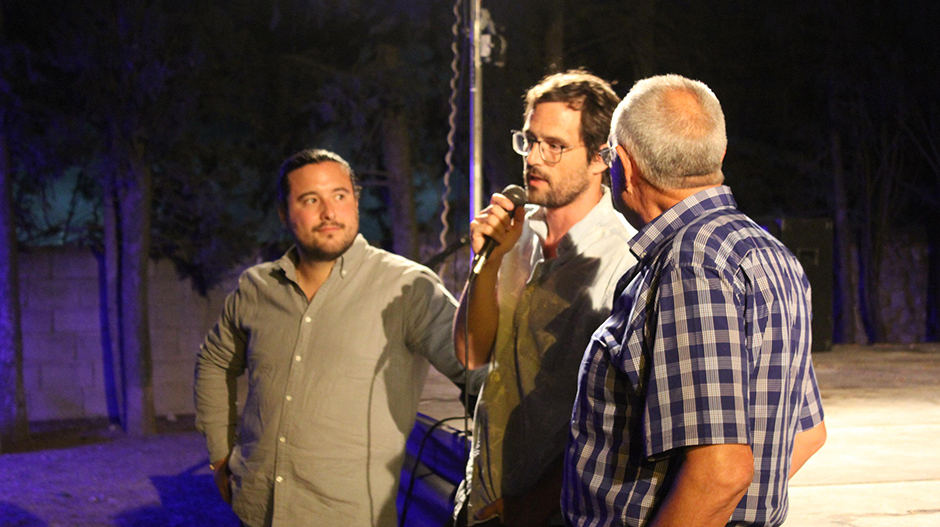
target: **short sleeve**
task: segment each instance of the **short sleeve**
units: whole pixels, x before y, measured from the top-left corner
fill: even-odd
[[[811,429],[818,425],[823,421],[824,417],[820,393],[811,359],[808,363],[807,372],[803,379],[803,390],[804,402],[800,412],[797,432],[799,432]]]
[[[690,265],[664,269],[656,298],[657,312],[650,322],[656,334],[652,338],[654,343],[646,393],[643,421],[646,456],[652,459],[676,448],[710,444],[749,444],[751,440],[748,424],[748,365],[743,310],[730,280],[713,269]]]

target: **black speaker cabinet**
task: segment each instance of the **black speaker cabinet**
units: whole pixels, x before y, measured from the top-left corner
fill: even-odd
[[[833,221],[828,218],[780,218],[775,221],[780,232],[774,233],[800,261],[811,284],[813,317],[812,323],[813,339],[812,351],[826,351],[832,348],[834,322],[833,321]]]

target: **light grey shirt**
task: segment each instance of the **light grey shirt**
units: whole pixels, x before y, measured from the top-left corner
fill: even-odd
[[[236,290],[229,295],[219,322],[208,334],[197,358],[195,388],[197,428],[205,434],[213,462],[230,454],[234,511],[247,525],[391,526],[396,524],[395,500],[407,437],[412,429],[429,362],[454,381],[461,380],[463,370],[454,356],[451,333],[456,302],[431,270],[368,244],[360,235],[334,266],[329,277],[309,303],[296,281],[296,248],[277,261],[255,266],[242,273]],[[248,371],[248,397],[239,420],[236,413],[235,378]]]
[[[528,206],[522,235],[516,246],[504,258],[500,267],[497,290],[499,313],[497,333],[489,372],[476,408],[471,459],[467,469],[471,488],[469,518],[500,497],[522,495],[529,491],[564,453],[581,358],[593,332],[609,315],[617,282],[636,262],[627,245],[635,232],[613,208],[609,191],[606,187],[603,198],[583,219],[571,228],[559,244],[556,258],[546,259],[542,249],[547,232],[544,208]]]

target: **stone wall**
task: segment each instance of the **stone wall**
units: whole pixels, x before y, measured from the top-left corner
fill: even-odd
[[[105,376],[105,359],[100,328],[98,262],[88,248],[35,248],[19,255],[25,383],[29,421],[108,417]],[[188,281],[180,280],[169,262],[151,262],[149,296],[155,403],[157,415],[193,414],[192,387],[195,356],[206,333],[217,320],[227,293],[234,286],[237,274],[204,298],[192,290]]]
[[[917,231],[899,231],[886,242],[880,273],[879,306],[884,325],[886,342],[908,344],[924,342],[926,334],[927,312],[927,288],[929,260],[926,235]]]

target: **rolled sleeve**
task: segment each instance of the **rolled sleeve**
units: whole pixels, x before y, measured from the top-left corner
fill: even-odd
[[[408,349],[424,357],[439,371],[455,382],[461,382],[463,369],[457,360],[453,348],[452,325],[457,305],[456,301],[435,275],[423,271],[418,273],[410,285],[408,297],[408,311],[404,319]]]

